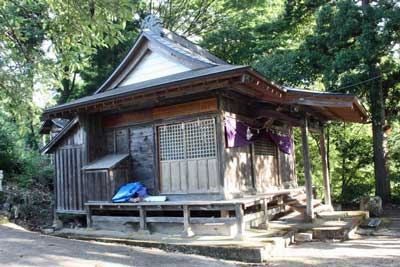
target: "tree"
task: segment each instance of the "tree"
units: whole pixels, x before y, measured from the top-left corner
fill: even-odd
[[[90,63],[79,72],[80,76],[83,80],[81,86],[75,87],[70,97],[75,98],[90,94],[97,90],[119,64],[132,46],[140,31],[141,22],[150,12],[160,17],[164,27],[170,30],[181,34],[186,37],[192,37],[196,38],[208,32],[222,23],[222,18],[227,11],[223,6],[223,1],[203,0],[190,0],[174,1],[171,0],[167,1],[150,1],[148,5],[140,5],[136,11],[136,15],[134,19],[126,23],[126,27],[121,31],[121,35],[125,38],[113,46],[100,47],[87,59]]]
[[[268,55],[260,59],[256,64],[262,72],[277,76],[279,80],[295,84],[305,84],[312,85],[319,81],[323,84],[324,90],[353,93],[366,98],[369,104],[372,120],[374,157],[376,186],[376,193],[387,203],[390,199],[390,186],[385,159],[383,131],[386,121],[385,115],[389,115],[390,109],[386,109],[387,96],[394,93],[394,89],[399,82],[395,78],[399,74],[394,70],[398,69],[394,53],[399,42],[399,20],[400,8],[394,0],[379,1],[372,4],[368,1],[359,2],[346,0],[324,3],[315,13],[315,24],[311,33],[306,36],[297,48],[286,48],[274,55]],[[289,81],[285,76],[284,69],[290,68]]]

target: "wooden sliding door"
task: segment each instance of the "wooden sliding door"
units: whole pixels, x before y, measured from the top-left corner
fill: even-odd
[[[161,193],[213,193],[219,191],[218,167],[215,119],[211,118],[208,119],[200,119],[171,124],[158,127],[159,161],[160,159],[160,187]]]

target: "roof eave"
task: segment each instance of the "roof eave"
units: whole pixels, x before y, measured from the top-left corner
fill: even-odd
[[[85,102],[80,102],[82,103],[67,105],[69,104],[64,104],[60,107],[56,106],[49,108],[43,111],[42,118],[48,118],[47,116],[53,113],[56,113],[64,111],[68,109],[75,108],[83,107],[87,105],[117,99],[121,97],[132,96],[136,94],[145,93],[143,92],[150,93],[161,88],[176,85],[178,86],[190,82],[201,79],[220,76],[224,74],[234,74],[238,72],[243,72],[251,68],[247,66],[238,66],[237,68],[223,71],[215,73],[207,74],[181,80],[174,81],[143,88],[131,91],[123,92],[118,94],[107,96],[97,99],[89,100]]]
[[[78,117],[76,117],[68,123],[52,140],[41,149],[40,148],[40,153],[43,154],[47,154],[51,153],[52,150],[55,145],[70,131],[79,121]]]

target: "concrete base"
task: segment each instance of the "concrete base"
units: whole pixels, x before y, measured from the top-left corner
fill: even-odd
[[[149,235],[152,233],[150,231],[146,229],[147,230],[138,230],[137,233],[143,235]]]
[[[287,236],[283,236],[269,237],[266,231],[259,231],[250,233],[245,239],[239,241],[229,237],[223,236],[182,238],[180,235],[164,235],[155,233],[146,236],[136,233],[126,233],[114,231],[110,231],[90,229],[63,229],[52,234],[56,236],[81,240],[92,240],[101,242],[114,243],[151,248],[158,248],[166,251],[170,251],[201,255],[221,259],[257,263],[265,262],[273,255],[279,255],[281,250],[285,248]]]
[[[301,216],[301,214],[297,217],[292,214],[290,218],[280,218],[282,219],[270,223],[270,228],[281,229],[293,229],[301,233],[308,232],[312,233],[313,239],[316,240],[347,240],[352,238],[357,228],[368,216],[368,212],[358,211],[342,211],[340,212],[322,212],[318,214],[317,219],[310,223],[304,222],[304,220]]]
[[[309,233],[296,233],[294,238],[296,242],[308,242],[312,241],[313,237],[313,236],[312,232],[307,232]]]

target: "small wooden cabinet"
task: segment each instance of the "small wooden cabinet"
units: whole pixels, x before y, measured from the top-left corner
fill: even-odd
[[[119,188],[123,185],[133,180],[133,177],[130,176],[130,158],[129,154],[109,154],[83,167],[85,173],[86,189],[86,201],[110,201]]]

